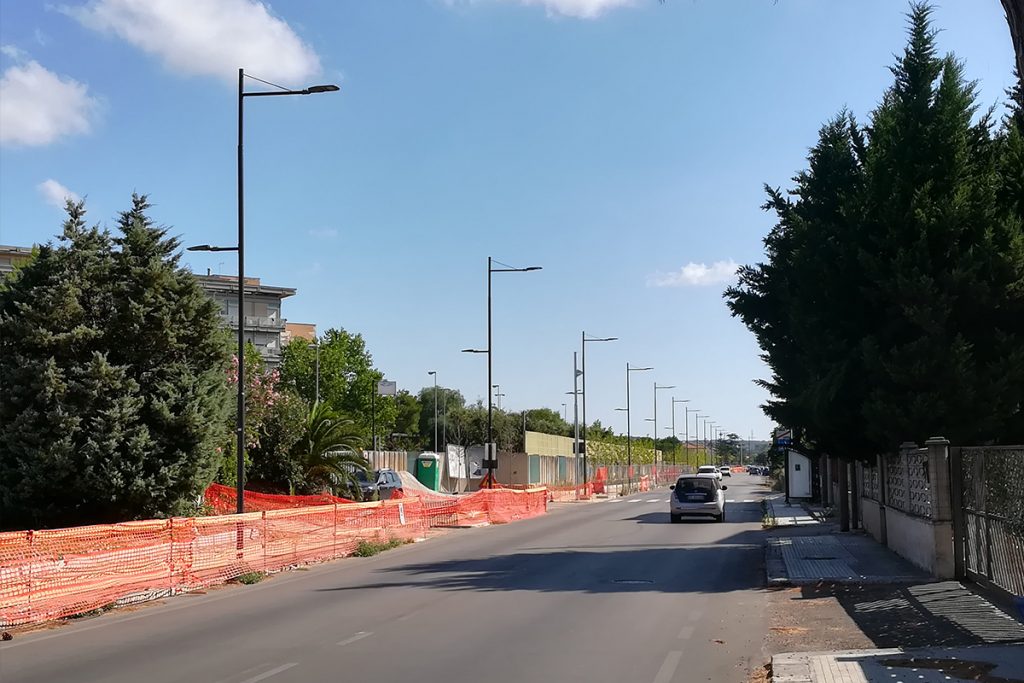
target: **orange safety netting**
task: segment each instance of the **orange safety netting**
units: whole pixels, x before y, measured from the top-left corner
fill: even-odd
[[[246,490],[243,501],[245,512],[253,512],[314,506],[318,505],[351,503],[356,501],[330,495],[326,493],[315,495],[287,495],[262,493]],[[232,514],[236,512],[237,506],[237,494],[235,488],[213,483],[204,492],[204,502],[218,514]]]
[[[425,537],[429,524],[422,503],[416,498],[399,501],[328,505],[221,516],[144,521],[49,530],[0,533],[0,625],[24,624],[64,617],[109,605],[143,601],[213,585],[250,572],[269,572],[293,565],[330,559],[351,554],[360,541],[396,539],[413,540]]]
[[[144,601],[219,584],[246,573],[275,571],[288,566],[326,560],[351,554],[361,541],[424,538],[429,527],[504,523],[544,514],[548,497],[544,488],[531,490],[489,489],[462,496],[431,494],[370,503],[340,503],[249,512],[243,514],[141,521],[50,530],[0,533],[0,626],[24,624],[65,617],[109,605]],[[266,494],[246,493],[247,508],[249,499]]]

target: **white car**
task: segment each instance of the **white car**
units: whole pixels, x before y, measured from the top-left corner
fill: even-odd
[[[722,474],[718,467],[711,465],[700,465],[697,471],[697,475],[712,475],[719,481],[723,480]]]
[[[726,476],[730,477],[732,476],[732,472],[730,467],[728,466],[721,466],[719,469],[723,477]]]
[[[725,496],[724,491],[728,488],[710,472],[706,474],[684,475],[678,478],[676,484],[670,487],[672,491],[670,498],[670,522],[675,523],[681,522],[684,516],[709,516],[721,523],[725,518]]]

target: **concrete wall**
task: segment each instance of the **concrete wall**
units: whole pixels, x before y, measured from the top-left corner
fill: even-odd
[[[860,509],[862,525],[875,540],[883,544],[887,544],[885,511],[877,501],[862,497],[860,500]]]
[[[888,547],[917,566],[932,573],[935,557],[935,547],[934,538],[931,532],[932,525],[930,520],[912,516],[893,508],[886,508],[886,521],[887,543]]]

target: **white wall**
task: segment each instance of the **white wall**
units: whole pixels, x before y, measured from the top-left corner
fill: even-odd
[[[876,501],[862,497],[860,500],[861,520],[864,528],[875,540],[881,543],[886,543],[886,539],[883,514],[880,504]]]

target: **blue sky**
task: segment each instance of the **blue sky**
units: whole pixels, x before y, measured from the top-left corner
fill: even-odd
[[[740,0],[441,0],[370,2],[122,0],[56,4],[0,0],[0,244],[44,243],[58,231],[63,216],[56,205],[67,191],[86,198],[92,220],[111,224],[134,190],[152,195],[154,219],[172,227],[185,244],[235,242],[235,81],[238,68],[287,86],[336,81],[342,92],[327,95],[246,100],[247,274],[299,290],[284,306],[287,319],[362,332],[379,368],[412,392],[429,383],[428,369],[472,400],[486,397],[486,360],[458,350],[486,345],[486,256],[544,271],[494,276],[494,375],[509,408],[571,405],[572,357],[582,330],[621,341],[588,346],[588,416],[624,432],[625,363],[656,368],[633,376],[633,433],[649,432],[654,381],[678,387],[659,394],[659,428],[667,435],[670,396],[686,399],[732,431],[764,439],[772,427],[758,407],[767,397],[751,380],[767,375],[751,333],[729,315],[721,296],[732,266],[759,260],[771,217],[760,210],[763,183],[787,186],[824,121],[846,105],[864,121],[891,79],[887,68],[904,42],[906,4],[900,1]],[[985,105],[997,105],[1011,80],[1012,48],[999,1],[947,0],[935,11],[940,47],[963,58]],[[230,255],[186,255],[195,272],[236,272]]]

